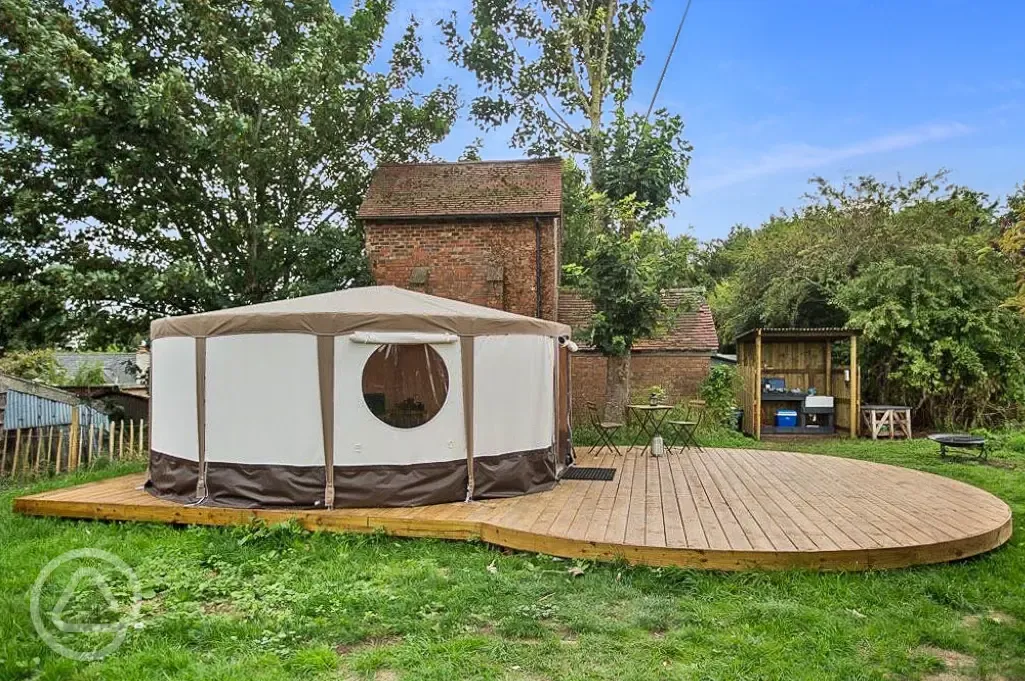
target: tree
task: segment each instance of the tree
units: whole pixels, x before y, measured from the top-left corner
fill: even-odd
[[[594,194],[590,204],[609,225],[594,236],[593,244],[580,265],[569,266],[587,296],[594,304],[595,310],[588,333],[590,344],[606,355],[606,418],[612,420],[622,417],[630,394],[630,353],[635,340],[659,335],[668,329],[682,309],[668,309],[661,296],[665,289],[690,284],[695,278],[694,266],[695,241],[688,237],[670,238],[660,226],[646,223],[637,216],[648,213],[650,207],[630,197],[612,203],[604,194]]]
[[[1015,294],[1007,301],[1010,306],[1025,314],[1025,184],[1016,188],[1016,192],[1007,198],[1007,210],[1001,221],[1001,232],[997,243],[998,247],[1010,260],[1015,265],[1017,285]]]
[[[593,191],[588,183],[585,171],[579,167],[573,158],[569,157],[563,161],[562,184],[562,242],[560,252],[561,266],[583,264],[587,254],[593,247],[597,232],[591,202]],[[562,272],[562,283],[576,286],[579,282],[571,277],[567,278],[566,272],[576,271],[571,268]]]
[[[731,227],[727,237],[723,239],[713,239],[706,243],[700,254],[701,270],[707,279],[707,284],[714,285],[727,279],[735,272],[738,266],[738,261],[753,233],[752,229],[740,223]]]
[[[458,16],[454,11],[450,20],[439,22],[453,61],[471,71],[485,92],[472,100],[469,113],[487,130],[516,121],[511,143],[538,157],[562,151],[589,157],[592,179],[598,175],[596,164],[600,162],[605,112],[614,95],[622,103],[631,92],[634,68],[644,60],[638,46],[645,30],[644,19],[651,5],[647,0],[580,2],[570,0],[474,0],[467,38],[460,34]]]
[[[573,163],[563,175],[568,205],[564,246],[565,281],[584,285],[596,307],[594,328],[600,328],[619,313],[611,305],[618,297],[604,284],[582,282],[580,277],[596,269],[585,265],[586,254],[593,252],[622,266],[638,265],[641,261],[631,256],[631,230],[641,229],[665,233],[656,223],[676,195],[686,191],[686,174],[691,148],[682,138],[683,120],[659,108],[653,119],[626,111],[625,103],[631,94],[634,70],[644,60],[639,48],[650,3],[646,0],[582,2],[570,0],[474,0],[467,34],[460,34],[458,16],[440,22],[452,61],[473,72],[484,93],[472,100],[470,113],[486,131],[516,121],[511,143],[534,156],[562,153],[586,159],[587,176]],[[629,343],[647,330],[642,326],[631,329],[616,324],[613,335],[628,342],[625,352],[609,354],[606,411],[610,419],[621,419],[624,396],[629,394]],[[634,210],[631,220],[611,220],[600,210],[603,204],[615,205],[629,200]],[[623,288],[618,299],[639,301],[637,288]],[[616,279],[623,286],[646,279],[642,272]],[[592,207],[586,205],[596,194],[605,197]],[[633,319],[646,320],[651,315],[639,314]],[[615,222],[622,231],[608,232]],[[661,306],[660,296],[654,296],[656,309]]]
[[[455,88],[447,85],[418,95],[411,82],[425,72],[414,20],[394,45],[384,70],[372,69],[392,5],[388,0],[367,0],[343,18],[324,0],[190,0],[83,3],[25,0],[0,0],[0,198],[5,236],[61,265],[72,296],[67,312],[87,320],[103,341],[130,342],[152,316],[194,312],[334,289],[368,281],[361,234],[353,219],[375,163],[418,159],[446,135],[457,109]]]
[[[853,326],[865,329],[861,351],[864,400],[910,405],[925,424],[970,426],[997,422],[1013,414],[1025,396],[1025,324],[1021,315],[1005,304],[1015,293],[1015,269],[1010,259],[993,247],[999,233],[996,204],[982,194],[963,187],[943,186],[943,173],[892,186],[868,177],[836,187],[818,179],[811,203],[792,213],[775,216],[736,245],[730,257],[732,272],[718,284],[711,299],[721,337],[729,338],[756,326]]]
[[[911,405],[925,422],[939,426],[976,427],[1000,423],[1012,416],[1025,398],[1025,317],[1003,305],[1014,286],[1013,272],[1002,255],[988,247],[982,235],[962,235],[944,243],[924,243],[912,246],[898,258],[889,258],[867,265],[858,276],[839,286],[834,298],[847,314],[849,325],[864,329],[863,388],[875,402]]]
[[[74,386],[99,386],[108,383],[102,362],[98,361],[86,362],[80,365],[75,372],[66,379],[65,385]]]
[[[63,385],[67,378],[67,373],[58,361],[54,350],[50,349],[22,351],[7,353],[0,357],[0,372],[27,380],[39,381],[51,385]]]
[[[675,197],[689,193],[686,181],[692,147],[683,137],[683,119],[677,115],[671,116],[663,109],[657,111],[654,123],[639,114],[627,115],[621,106],[616,108],[613,119],[599,138],[599,161],[592,166],[594,188],[614,200],[622,200],[632,195],[639,205],[638,220],[645,224],[655,223],[664,217]]]

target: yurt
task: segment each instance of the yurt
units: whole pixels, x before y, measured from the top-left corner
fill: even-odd
[[[185,503],[248,508],[409,506],[520,495],[549,489],[556,483],[569,447],[568,375],[565,345],[571,330],[566,325],[382,285],[154,321],[151,326],[151,451],[147,489],[155,496]]]

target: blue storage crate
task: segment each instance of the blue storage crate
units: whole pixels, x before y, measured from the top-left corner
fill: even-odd
[[[796,410],[780,410],[776,412],[775,423],[776,427],[797,427],[797,414]]]

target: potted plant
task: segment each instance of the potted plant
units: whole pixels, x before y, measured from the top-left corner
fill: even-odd
[[[658,406],[664,403],[666,396],[666,391],[662,386],[656,385],[650,388],[649,393],[649,404],[652,406]]]

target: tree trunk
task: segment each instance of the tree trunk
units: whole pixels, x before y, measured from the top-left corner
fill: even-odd
[[[629,400],[630,382],[630,354],[607,357],[606,390],[605,420],[618,423],[625,423],[625,411]]]

